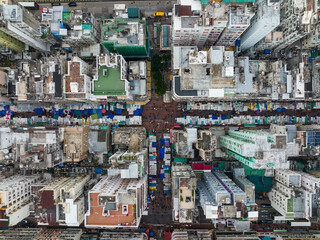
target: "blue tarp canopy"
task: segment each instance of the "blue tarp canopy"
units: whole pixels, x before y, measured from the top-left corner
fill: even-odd
[[[225,115],[221,115],[221,120],[225,120],[226,118],[226,116]]]
[[[6,115],[6,110],[2,110],[1,112],[0,110],[0,115]]]
[[[165,174],[164,173],[160,173],[159,177],[161,178],[165,178]]]
[[[116,110],[116,114],[121,114],[122,113],[122,109],[118,108]]]
[[[152,147],[157,147],[157,146],[156,142],[152,142]]]
[[[218,118],[218,115],[212,115],[212,119],[215,120],[219,119]]]
[[[70,115],[74,115],[75,114],[75,110],[73,109],[70,111]]]
[[[43,110],[42,108],[35,108],[34,111],[35,114],[42,114]]]
[[[134,115],[139,115],[140,111],[137,109],[138,110],[134,110]]]
[[[282,112],[286,112],[286,108],[282,108],[281,110]]]
[[[165,143],[165,139],[160,139],[160,144],[164,145]]]
[[[98,109],[96,110],[97,114],[102,114],[102,109]]]
[[[90,114],[90,115],[94,113],[93,109],[88,109],[88,114]]]
[[[114,115],[111,113],[110,114],[109,112],[108,117],[112,119],[114,118]]]
[[[159,150],[160,154],[164,154],[165,152],[165,148],[160,148]]]
[[[97,174],[102,173],[102,169],[100,168],[95,168],[95,173],[99,173]]]
[[[276,112],[277,111],[279,114],[281,112],[281,108],[277,108]]]

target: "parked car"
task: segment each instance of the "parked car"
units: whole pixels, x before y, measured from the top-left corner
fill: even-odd
[[[71,7],[76,7],[77,5],[77,3],[75,2],[72,2],[68,3],[68,6]]]

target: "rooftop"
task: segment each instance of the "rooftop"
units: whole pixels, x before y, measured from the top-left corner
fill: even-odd
[[[118,18],[114,19],[109,19],[105,20],[102,29],[102,42],[113,42],[117,45],[125,46],[130,45],[141,46],[145,44],[144,38],[145,34],[145,22],[138,19],[133,19]]]
[[[125,81],[121,80],[121,72],[120,67],[114,67],[100,66],[98,72],[98,80],[94,81],[94,90],[93,94],[96,95],[126,95],[125,86]]]

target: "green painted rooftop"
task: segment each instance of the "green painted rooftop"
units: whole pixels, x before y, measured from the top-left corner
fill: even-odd
[[[101,66],[99,69],[98,76],[98,80],[94,82],[94,90],[93,94],[96,95],[126,95],[125,88],[125,81],[122,81],[121,78],[120,67],[113,68],[111,67]],[[108,69],[106,75],[102,74],[104,69]]]

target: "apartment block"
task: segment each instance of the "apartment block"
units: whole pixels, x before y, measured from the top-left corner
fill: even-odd
[[[80,176],[75,178],[71,177],[55,179],[50,183],[44,187],[39,190],[39,202],[35,202],[35,217],[37,221],[38,226],[70,226],[76,227],[80,226],[84,219],[84,215],[86,211],[84,188],[86,184],[90,179],[90,176]]]
[[[175,46],[195,46],[199,47],[208,46],[212,46],[218,39],[220,35],[223,31],[227,25],[228,21],[228,4],[220,3],[220,8],[215,8],[210,4],[202,4],[199,0],[185,1],[182,0],[173,6],[172,27],[172,44]]]
[[[94,159],[98,161],[99,164],[105,163],[108,154],[111,150],[111,125],[108,125],[104,126],[90,126],[89,138],[88,143],[89,141],[89,152],[93,155]]]
[[[4,179],[0,179],[0,220],[0,226],[4,227],[13,226],[17,224],[25,218],[30,215],[29,208],[31,204],[31,186],[39,181],[40,177],[38,175],[30,176],[15,175]]]
[[[15,240],[19,239],[30,240],[35,240],[33,239],[42,240],[53,239],[66,240],[70,239],[75,240],[80,240],[82,235],[82,229],[77,228],[68,228],[64,229],[60,228],[58,229],[52,228],[48,229],[34,228],[10,228],[6,230],[2,230],[0,233],[0,239],[3,240]]]
[[[86,126],[81,126],[83,127],[65,127],[64,130],[64,152],[66,156],[66,161],[69,162],[78,162],[84,160],[88,157],[89,149],[89,141],[88,143],[90,127]]]
[[[189,230],[191,229],[188,229],[184,230],[174,230],[172,233],[172,240],[188,240],[192,239],[199,240],[211,240],[212,238],[212,233],[208,232],[210,231],[206,229],[195,229]]]
[[[80,9],[69,11],[61,11],[62,17],[59,24],[55,19],[51,24],[51,31],[55,33],[61,39],[63,43],[68,44],[72,48],[76,49],[81,47],[93,45],[99,42],[101,38],[101,31],[100,24],[99,20],[94,17],[91,13],[84,12]],[[57,11],[61,9],[61,6],[53,6],[53,11]]]
[[[0,10],[1,14],[1,23],[0,28],[1,32],[6,34],[14,38],[35,49],[44,52],[50,52],[50,45],[43,39],[41,39],[40,23],[32,14],[23,7],[19,5],[2,5]],[[14,43],[23,46],[17,42],[14,42],[9,45],[10,47]]]
[[[103,176],[99,182],[89,191],[88,201],[89,205],[87,213],[85,215],[85,227],[90,228],[136,228],[139,226],[143,212],[147,205],[147,176],[139,179],[124,179],[119,175],[115,176]]]
[[[101,33],[101,42],[103,46],[107,48],[109,52],[113,53],[117,53],[125,57],[147,57],[149,54],[149,47],[147,25],[146,21],[135,18],[128,18],[116,17],[112,19],[104,19],[103,21]]]
[[[214,129],[210,129],[206,130],[198,130],[198,138],[196,143],[195,146],[196,149],[199,150],[199,156],[205,161],[210,161],[212,160],[214,156],[213,154],[216,148],[217,144],[217,140],[215,135],[213,131],[212,130]]]
[[[128,128],[127,127],[115,129],[112,133],[112,143],[116,152],[108,158],[108,175],[121,175],[121,178],[140,178],[148,174],[148,154],[146,134],[146,129],[137,127],[135,128]]]
[[[68,101],[86,101],[90,98],[91,94],[91,76],[90,78],[91,69],[88,63],[87,63],[78,57],[73,57],[71,61],[68,61],[67,67],[67,74],[64,75],[64,82],[63,86],[64,92],[64,99]]]
[[[173,77],[173,98],[178,101],[189,100],[200,101],[206,99],[215,99],[227,97],[228,93],[233,94],[236,90],[235,64],[234,51],[226,51],[223,46],[214,46],[207,50],[200,51],[195,47],[173,47],[173,69],[177,71],[177,75]]]
[[[97,68],[96,73],[93,78],[92,91],[92,100],[101,101],[109,101],[113,99],[121,101],[132,99],[130,92],[130,87],[128,79],[128,65],[122,55],[112,53],[101,56],[97,56],[96,64]]]
[[[66,61],[61,57],[56,57],[52,56],[48,57],[44,57],[40,60],[28,60],[26,59],[18,61],[16,69],[11,70],[15,77],[7,77],[8,85],[8,96],[20,102],[29,102],[33,103],[41,101],[46,102],[54,101],[58,101],[62,99],[62,95],[63,87],[62,77],[65,72],[66,68]]]
[[[180,223],[190,223],[194,222],[193,217],[196,211],[195,206],[195,194],[197,182],[196,176],[189,165],[173,165],[171,174],[172,182],[172,189],[173,211],[173,221],[177,221]]]
[[[234,46],[236,41],[247,29],[250,25],[251,18],[254,16],[254,12],[251,6],[249,5],[242,5],[238,4],[240,5],[235,5],[229,6],[229,10],[228,23],[226,27],[216,43],[217,46]]]
[[[184,129],[173,129],[171,130],[172,140],[174,152],[173,156],[175,157],[188,158],[194,158],[194,153],[193,144],[197,142],[197,129],[195,128],[188,128]]]
[[[62,141],[61,136],[62,132],[60,128],[33,127],[35,128],[21,129],[22,128],[12,130],[12,142],[14,143],[13,156],[13,162],[17,168],[26,170],[43,169],[51,168],[58,165],[65,160],[61,149],[61,145]]]
[[[211,172],[207,172],[203,173],[203,179],[198,181],[198,189],[200,197],[200,203],[206,217],[206,218],[211,220],[215,224],[219,222],[219,219],[234,219],[236,224],[236,220],[251,221],[256,221],[258,217],[257,205],[255,204],[254,199],[252,199],[238,186],[230,179],[227,175],[220,171],[215,171]],[[254,188],[253,190],[253,196],[254,194]]]
[[[256,169],[271,169],[274,167],[285,169],[289,169],[289,162],[287,159],[288,152],[292,156],[298,154],[294,147],[290,153],[288,146],[290,143],[287,144],[287,134],[272,134],[266,131],[242,130],[239,131],[229,130],[227,135],[220,137],[220,143],[226,150],[225,154],[239,161],[245,165],[251,168]],[[272,175],[272,170],[267,173]],[[293,143],[293,147],[295,146]]]
[[[265,0],[261,0],[257,2],[257,11],[255,15],[251,20],[251,26],[247,30],[241,37],[241,51],[245,51],[252,47],[262,39],[273,30],[280,24],[280,0],[278,1]]]
[[[306,219],[310,222],[318,222],[320,213],[318,209],[320,204],[319,199],[319,192],[320,176],[319,171],[314,170],[309,172],[296,172],[289,170],[284,170],[276,169],[275,172],[275,179],[276,183],[275,185],[268,194],[271,204],[282,216],[282,220]]]
[[[277,52],[285,48],[295,42],[301,39],[310,33],[311,28],[311,20],[314,10],[312,4],[307,4],[307,1],[303,0],[295,0],[293,1],[282,1],[280,6],[281,12],[281,23],[279,26],[280,30],[282,30],[283,34],[283,42],[274,49]]]

